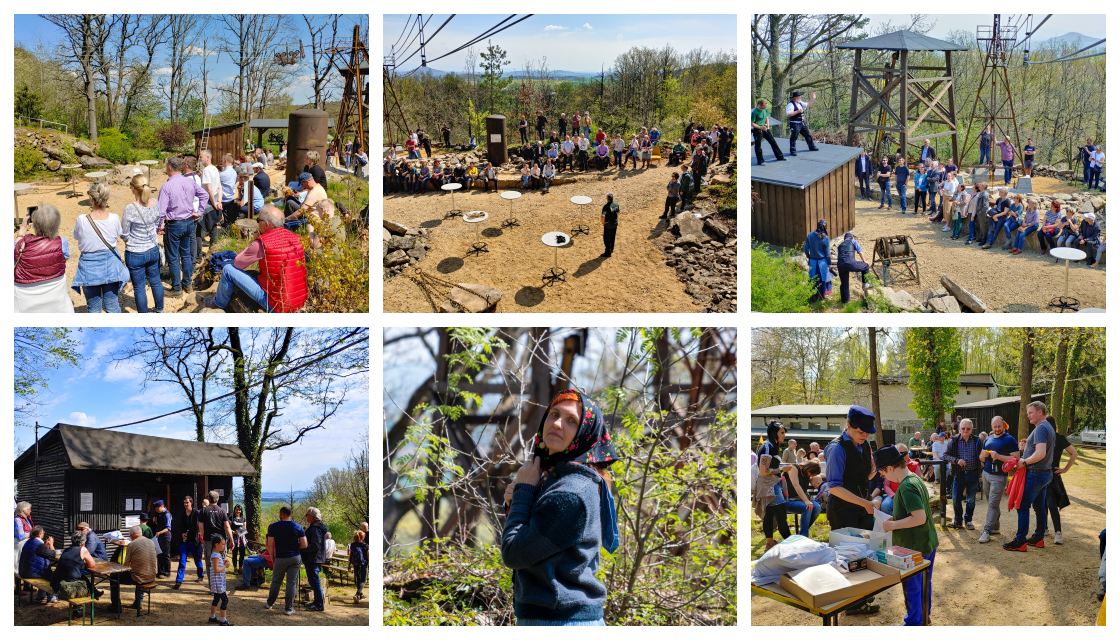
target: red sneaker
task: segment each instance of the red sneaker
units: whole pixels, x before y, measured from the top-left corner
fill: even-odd
[[[1026,552],[1028,549],[1027,543],[1023,542],[1015,545],[1013,541],[1003,544],[1003,549],[1010,551]]]
[[[1025,544],[1032,546],[1036,548],[1045,548],[1045,542],[1044,537],[1033,537],[1026,540]]]

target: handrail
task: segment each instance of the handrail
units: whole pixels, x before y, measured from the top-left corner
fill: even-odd
[[[43,128],[44,125],[53,125],[61,128],[64,133],[68,133],[68,125],[39,118],[32,118],[21,115],[17,115],[18,122],[22,125],[23,121],[26,120],[29,124],[35,122],[39,122],[39,128]]]

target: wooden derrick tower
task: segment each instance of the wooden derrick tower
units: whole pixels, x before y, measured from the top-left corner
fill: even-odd
[[[1002,23],[1000,14],[994,14],[992,25],[977,25],[977,44],[984,55],[982,72],[969,117],[964,150],[965,155],[974,147],[979,148],[979,134],[987,126],[992,126],[992,149],[987,166],[991,172],[994,164],[995,145],[1006,136],[1013,141],[1021,163],[1022,153],[1014,101],[1014,93],[1011,88],[1008,73],[1008,63],[1016,46],[1019,30],[1018,26]]]
[[[349,136],[353,136],[353,140],[360,148],[368,151],[367,142],[368,88],[368,50],[361,38],[360,25],[354,25],[352,44],[347,48],[349,55],[345,62],[345,66],[339,63],[337,67],[345,82],[338,118],[335,127],[335,135],[337,140],[344,140]]]

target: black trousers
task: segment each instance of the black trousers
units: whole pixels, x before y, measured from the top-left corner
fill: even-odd
[[[604,227],[603,234],[604,252],[605,256],[610,257],[613,253],[617,230],[617,225],[608,225]]]
[[[861,282],[865,282],[869,267],[866,263],[857,261],[852,263],[838,265],[838,269],[840,282],[840,297],[841,303],[847,303],[850,299],[849,277],[852,272],[856,272],[860,274]]]
[[[791,533],[788,525],[787,512],[785,505],[770,505],[765,508],[763,519],[763,529],[764,537],[768,539],[772,539],[775,527],[784,539],[790,537]]]
[[[520,136],[521,144],[524,145],[528,144],[528,137],[526,128],[519,128],[519,132]]]
[[[789,123],[790,130],[789,145],[789,152],[792,156],[796,154],[796,141],[799,135],[804,138],[810,150],[816,150],[816,146],[809,129],[803,122],[794,121]]]
[[[756,160],[758,164],[763,164],[762,145],[764,138],[769,144],[777,159],[782,160],[784,157],[775,139],[769,129],[762,130],[756,129],[752,129],[752,135],[755,152]]]
[[[170,537],[157,537],[155,540],[157,544],[158,551],[157,562],[157,574],[171,575],[170,564]]]
[[[859,184],[860,195],[861,197],[870,199],[871,195],[870,188],[870,174],[857,175],[857,179]]]
[[[662,216],[665,217],[676,214],[676,206],[679,201],[679,197],[673,196],[666,196],[665,207]]]
[[[143,593],[139,586],[135,582],[131,573],[122,573],[110,580],[110,591],[111,609],[116,610],[121,609],[120,590],[121,585],[136,585],[135,592],[135,598],[132,606],[138,609],[143,600]]]

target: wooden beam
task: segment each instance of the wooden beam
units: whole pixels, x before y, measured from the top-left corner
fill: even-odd
[[[911,88],[913,95],[923,102],[929,107],[919,120],[924,119],[932,109],[936,109],[937,113],[945,124],[950,124],[950,120],[948,112],[940,103],[940,99],[944,96],[945,92],[944,87],[941,91],[935,98],[930,91],[936,87],[927,88],[919,86],[913,86]],[[946,86],[951,92],[952,84],[950,81]],[[956,123],[952,123],[954,127]]]
[[[927,108],[912,125],[910,130],[915,131],[930,113],[936,109],[941,112],[940,104],[940,100],[945,96],[946,92],[952,89],[952,82],[945,83],[937,95],[933,97],[932,102],[926,102]],[[915,92],[915,95],[920,95],[920,92]]]
[[[853,70],[849,114],[848,138],[846,142],[851,146],[856,145],[854,124],[857,105],[858,91],[858,77],[862,59],[862,50],[856,50],[855,57],[855,67]]]
[[[860,88],[873,100],[863,106],[855,115],[854,120],[859,121],[873,109],[877,106],[882,108],[899,124],[905,126],[905,124],[899,117],[884,96],[889,96],[891,92],[901,82],[901,75],[883,88],[885,89],[881,93],[875,89],[861,76],[856,73],[855,77],[859,83]]]

